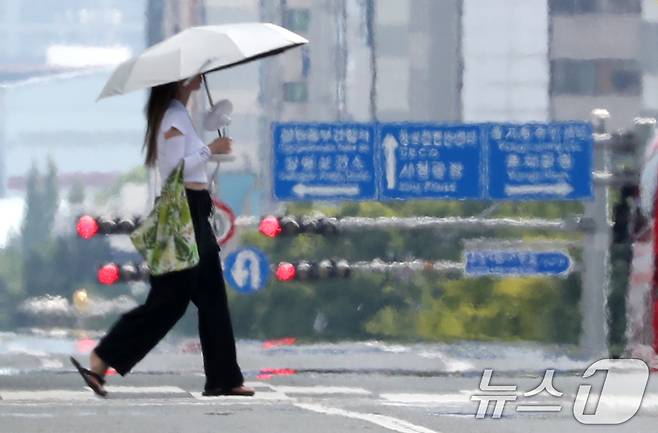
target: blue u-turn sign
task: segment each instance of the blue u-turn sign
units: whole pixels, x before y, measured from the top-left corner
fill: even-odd
[[[231,253],[227,256],[224,262],[224,272],[226,281],[237,291],[244,294],[255,292],[265,287],[269,280],[270,276],[270,265],[265,253],[256,248],[242,248]]]

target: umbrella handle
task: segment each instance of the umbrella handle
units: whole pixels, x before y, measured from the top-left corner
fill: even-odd
[[[210,93],[207,81],[206,74],[204,73],[205,74],[201,74],[204,85],[210,106],[212,108],[214,104],[212,98],[211,93]],[[226,134],[222,134],[222,133],[219,129],[217,130],[219,138],[221,138]]]
[[[218,192],[218,188],[216,180],[219,169],[220,163],[218,160],[211,180],[212,184],[211,189],[216,196]],[[205,73],[202,74],[202,78],[210,106],[212,108],[214,104],[212,98],[208,85],[207,80]],[[222,133],[219,129],[217,130],[219,138],[221,138],[227,134],[222,134]]]

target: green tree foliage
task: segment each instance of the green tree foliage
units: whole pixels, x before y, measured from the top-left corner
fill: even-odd
[[[82,181],[78,179],[72,185],[68,193],[67,198],[69,204],[74,205],[79,205],[84,202],[85,196],[84,185]]]
[[[6,247],[0,251],[0,327],[10,329],[31,324],[36,320],[42,324],[48,324],[48,318],[28,317],[19,313],[16,307],[27,298],[48,294],[62,296],[70,299],[75,290],[83,287],[92,292],[99,290],[95,273],[98,266],[110,257],[109,243],[102,237],[87,241],[79,238],[75,232],[74,221],[70,221],[69,229],[62,233],[54,233],[53,229],[59,203],[59,191],[57,177],[57,169],[53,161],[49,160],[46,175],[41,175],[36,165],[32,165],[28,175],[25,211],[20,233],[20,237],[11,239]]]
[[[49,158],[47,172],[45,176],[40,175],[37,165],[33,163],[28,175],[25,209],[25,215],[21,231],[23,263],[22,269],[23,275],[23,283],[30,295],[41,295],[50,292],[50,276],[38,270],[44,269],[53,252],[51,242],[52,229],[59,204],[59,197],[57,181],[57,172],[54,162]]]
[[[34,160],[28,174],[24,221],[22,225],[21,236],[24,253],[40,248],[50,237],[54,221],[55,214],[59,205],[56,177],[56,169],[51,160],[48,166],[48,171],[45,177],[41,175]]]
[[[19,244],[15,238],[8,243],[4,249],[0,249],[0,329],[13,329],[16,323],[16,307],[25,296],[25,292],[22,283],[22,275],[20,271],[22,263],[21,253]]]
[[[471,279],[428,272],[403,272],[398,274],[355,273],[351,279],[285,283],[273,281],[263,291],[250,295],[241,295],[229,289],[233,317],[237,334],[243,337],[274,338],[293,336],[308,340],[379,338],[383,339],[441,341],[457,339],[494,339],[576,343],[580,332],[579,300],[580,296],[580,274],[574,274],[566,278]],[[335,238],[306,235],[270,240],[253,231],[242,235],[242,244],[257,246],[265,250],[272,262],[345,258],[351,261],[371,260],[398,261],[416,259],[462,261],[462,239],[490,237],[507,239],[573,238],[573,234],[533,230],[500,229],[495,231],[442,229],[390,230],[357,230],[346,231]],[[307,203],[290,206],[286,212],[295,216],[319,211],[332,216],[402,216],[466,216],[560,218],[583,212],[579,203],[522,203],[502,204],[490,207],[490,203],[446,201],[348,203],[338,207],[316,208]]]

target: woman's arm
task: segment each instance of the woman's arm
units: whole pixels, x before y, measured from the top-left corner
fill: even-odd
[[[199,166],[207,162],[211,155],[211,149],[207,146],[202,146],[191,154],[185,155],[186,136],[178,129],[173,127],[165,133],[164,139],[164,171],[169,174],[179,163],[182,158],[185,162],[184,170],[194,170]]]

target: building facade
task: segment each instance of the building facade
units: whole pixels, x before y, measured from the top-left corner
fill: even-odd
[[[453,122],[462,120],[461,90],[462,86],[461,25],[462,0],[433,1],[429,0],[288,0],[270,1],[260,0],[261,20],[281,25],[310,39],[310,45],[262,63],[259,100],[263,107],[260,129],[260,154],[269,161],[272,147],[271,126],[272,121],[311,121],[326,122],[349,121],[416,121]],[[269,165],[264,165],[259,176],[271,190]]]
[[[643,71],[641,59],[642,0],[549,0],[549,22],[550,36],[549,55],[551,74],[550,88],[551,118],[555,120],[588,119],[593,108],[607,108],[611,115],[611,127],[626,126],[643,111]]]
[[[464,0],[463,27],[463,52],[464,66],[462,98],[463,102],[463,121],[471,122],[505,121],[509,122],[548,121],[550,117],[549,84],[550,80],[548,28],[548,8],[546,0],[498,0],[494,2],[483,0]]]
[[[79,0],[43,0],[36,8],[34,3],[17,0],[3,0],[0,4],[0,109],[0,184],[0,194],[22,194],[25,175],[33,162],[43,166],[48,154],[55,160],[66,189],[66,179],[113,179],[141,162],[139,152],[143,131],[143,100],[132,95],[110,101],[94,102],[111,70],[98,68],[113,65],[144,48],[144,0],[108,0],[91,3]]]

